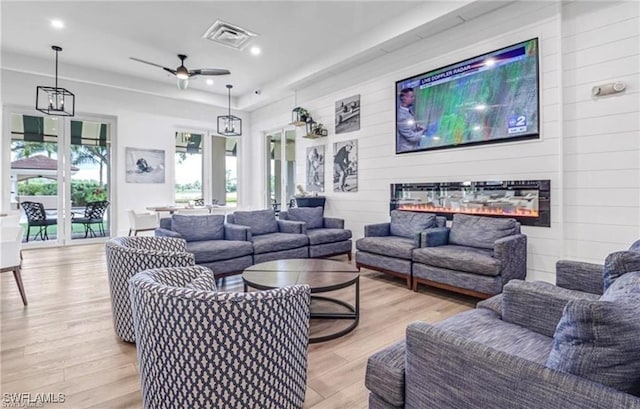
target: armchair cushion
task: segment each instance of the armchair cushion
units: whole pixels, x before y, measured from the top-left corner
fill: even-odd
[[[323,215],[324,207],[302,207],[298,208],[292,208],[288,210],[288,219],[293,221],[306,222],[306,229],[311,229],[320,228],[324,227]]]
[[[391,235],[409,238],[413,239],[419,233],[429,228],[436,227],[436,215],[429,213],[423,213],[394,210],[391,213],[390,231]]]
[[[454,214],[449,237],[449,244],[490,249],[494,249],[494,242],[499,239],[520,233],[519,225],[515,219],[505,219],[467,215],[463,214]]]
[[[195,262],[198,264],[208,263],[216,261],[227,260],[253,254],[253,246],[251,242],[247,241],[223,240],[211,240],[209,241],[203,241],[187,242],[187,250],[195,255]]]
[[[479,342],[492,348],[544,365],[552,347],[552,338],[529,330],[523,327],[501,320],[499,314],[485,308],[478,308],[460,313],[433,325],[442,330],[457,334],[471,341]]]
[[[254,254],[260,254],[299,248],[308,245],[308,240],[307,236],[302,234],[282,233],[272,233],[268,234],[265,234],[253,237],[253,242]]]
[[[640,344],[638,340],[640,333],[640,294],[638,286],[640,282],[640,272],[634,272],[617,279],[599,301],[577,300],[568,302],[554,336],[554,343],[546,365],[550,368],[569,373],[630,393],[638,393],[640,389]]]
[[[188,241],[217,240],[224,240],[224,215],[205,215],[199,216],[174,214],[171,218],[171,222],[172,230],[181,234],[184,239]]]
[[[612,253],[608,255],[605,261],[603,272],[604,289],[605,293],[609,287],[621,276],[629,272],[636,271],[640,271],[640,253],[632,250],[622,251]]]
[[[356,247],[358,250],[381,255],[409,260],[411,260],[413,248],[416,248],[414,240],[408,238],[395,236],[388,236],[386,237],[365,237],[356,241]]]
[[[233,223],[248,226],[251,228],[251,232],[253,236],[271,233],[275,233],[279,231],[274,212],[272,209],[264,209],[266,210],[252,211],[238,211],[234,212],[234,219]]]
[[[480,248],[468,247],[457,245],[443,245],[445,246],[429,247],[420,248],[413,253],[413,261],[432,266],[453,270],[479,274],[489,276],[497,276],[500,272],[501,265],[500,260],[493,258],[490,250]]]
[[[347,240],[351,239],[352,235],[351,230],[339,229],[317,228],[319,229],[315,229],[307,230],[306,234],[309,238],[310,245],[316,245],[328,243],[333,243]]]

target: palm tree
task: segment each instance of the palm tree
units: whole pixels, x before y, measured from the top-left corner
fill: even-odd
[[[71,163],[74,165],[78,165],[87,163],[98,164],[99,166],[99,185],[103,186],[103,168],[108,164],[109,158],[109,152],[107,148],[102,146],[72,145],[71,150]]]
[[[21,159],[30,157],[40,153],[46,153],[47,157],[51,158],[53,154],[57,152],[57,143],[41,142],[31,142],[20,140],[14,140],[12,144],[11,151],[15,153],[17,159]]]

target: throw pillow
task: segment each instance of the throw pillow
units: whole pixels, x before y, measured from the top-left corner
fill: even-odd
[[[615,252],[608,255],[605,261],[603,272],[604,291],[606,292],[609,287],[620,277],[629,272],[636,271],[640,271],[640,253],[633,251],[618,251],[620,252]]]
[[[430,228],[436,227],[436,215],[429,213],[424,213],[401,211],[395,210],[391,212],[390,231],[391,235],[414,239],[418,233]]]
[[[275,212],[271,209],[264,209],[266,210],[252,211],[238,211],[234,212],[235,224],[238,224],[250,227],[252,235],[258,235],[270,233],[274,233],[279,231],[277,222],[275,218]]]
[[[323,214],[323,207],[302,207],[300,208],[292,208],[288,210],[289,220],[301,222],[305,222],[307,229],[311,229],[320,228],[324,227]]]
[[[215,281],[214,275],[211,273],[202,273],[195,278],[189,283],[184,286],[185,288],[197,290],[212,291],[217,291],[217,287]]]
[[[458,245],[482,248],[493,249],[495,241],[499,239],[520,233],[519,225],[515,219],[506,219],[458,214],[454,215],[449,237],[449,244],[454,244]]]
[[[171,218],[171,229],[179,233],[187,241],[220,240],[224,239],[224,215],[182,215],[174,214]]]
[[[618,279],[606,294],[598,301],[580,300],[568,301],[554,335],[553,347],[545,366],[556,370],[573,374],[614,388],[625,392],[636,393],[640,390],[640,317],[640,295],[637,291],[637,283],[640,278],[640,272],[635,278],[631,275]]]

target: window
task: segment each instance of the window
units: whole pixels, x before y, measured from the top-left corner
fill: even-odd
[[[176,144],[175,163],[175,203],[184,205],[190,202],[200,201],[204,201],[203,186],[203,157],[202,150],[203,134],[184,132],[176,132],[175,137]]]

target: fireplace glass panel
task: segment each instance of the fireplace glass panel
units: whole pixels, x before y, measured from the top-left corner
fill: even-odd
[[[408,211],[429,212],[452,219],[454,213],[460,213],[476,215],[514,218],[524,225],[529,225],[550,227],[550,180],[524,180],[522,181],[478,181],[427,183],[391,184],[391,195],[390,208]]]

